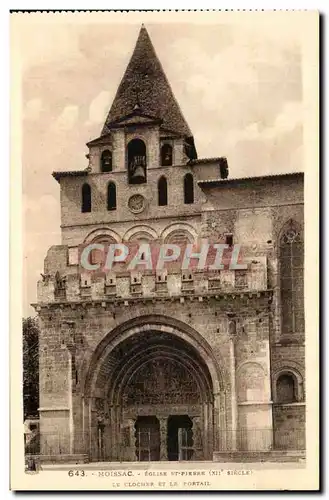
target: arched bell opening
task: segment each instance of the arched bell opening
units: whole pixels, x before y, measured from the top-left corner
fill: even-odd
[[[214,390],[211,376],[207,364],[197,350],[186,341],[174,335],[159,330],[145,331],[140,330],[116,345],[100,362],[91,396],[90,417],[90,446],[91,458],[101,456],[94,445],[93,428],[96,424],[95,400],[103,400],[104,423],[102,447],[104,460],[108,461],[179,460],[197,460],[212,459],[214,436]],[[155,424],[157,418],[159,425]]]
[[[161,148],[161,166],[171,166],[173,163],[173,149],[171,145],[166,143],[167,144],[163,144]]]
[[[140,139],[132,139],[128,144],[127,150],[128,170],[128,180],[129,184],[141,184],[146,182],[146,168],[147,164],[146,151],[146,146],[144,142]]]
[[[109,150],[105,150],[102,152],[101,159],[101,172],[111,172],[112,170],[112,152]]]

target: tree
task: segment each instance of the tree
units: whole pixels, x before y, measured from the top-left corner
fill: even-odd
[[[23,319],[23,396],[24,416],[24,420],[29,416],[38,416],[39,400],[39,358],[38,354],[39,338],[39,331],[36,318],[27,317]]]

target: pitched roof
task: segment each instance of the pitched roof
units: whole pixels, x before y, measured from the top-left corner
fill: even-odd
[[[202,164],[217,163],[227,162],[227,161],[226,157],[214,157],[210,158],[206,158],[194,159],[189,161],[188,164],[193,166],[194,165]]]
[[[149,115],[142,114],[141,112],[134,110],[132,113],[117,120],[108,124],[108,129],[116,129],[124,127],[135,126],[145,126],[153,124],[161,124],[163,120],[155,118]],[[102,144],[108,144],[111,139],[111,132],[107,132],[98,137],[88,142],[87,145],[89,147],[93,145]]]
[[[89,174],[90,170],[88,168],[83,170],[69,171],[56,171],[52,172],[52,176],[56,179],[57,182],[60,182],[60,179],[64,177],[73,177],[86,176]]]
[[[218,179],[200,180],[196,183],[201,187],[217,187],[221,185],[236,184],[242,184],[251,181],[274,180],[284,178],[290,179],[297,178],[304,178],[304,172],[289,172],[287,173],[269,174],[261,176],[233,178],[225,179]]]
[[[111,123],[117,121],[121,118],[130,114],[136,105],[139,107],[142,113],[155,117],[163,121],[162,128],[177,133],[182,136],[188,137],[192,137],[191,131],[183,116],[179,106],[174,96],[169,83],[154,49],[146,28],[142,25],[134,51],[120,84],[108,115],[102,131],[102,135],[108,133]]]

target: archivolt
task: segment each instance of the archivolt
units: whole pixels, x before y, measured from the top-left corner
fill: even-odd
[[[135,318],[120,325],[106,335],[96,348],[91,358],[85,378],[81,381],[84,386],[84,396],[92,396],[94,391],[99,371],[112,351],[121,343],[133,336],[142,332],[163,332],[185,341],[187,345],[195,351],[207,367],[211,378],[214,393],[219,393],[224,387],[223,377],[217,361],[208,343],[198,332],[188,325],[178,320],[164,316],[150,315]]]
[[[198,236],[196,231],[194,227],[191,225],[187,223],[173,223],[166,227],[162,232],[160,236],[161,240],[167,243],[170,239],[175,233],[180,234],[186,234],[191,243],[196,240]]]
[[[137,239],[138,241],[138,236],[143,237],[147,236],[150,240],[154,240],[158,238],[158,235],[156,231],[151,226],[145,225],[138,225],[127,230],[123,237],[123,241],[132,241],[133,239]]]
[[[103,228],[95,229],[88,234],[84,240],[84,243],[90,243],[94,241],[96,239],[100,237],[108,237],[112,239],[117,243],[121,242],[121,238],[119,234],[109,228],[105,227]]]
[[[207,379],[201,371],[195,359],[180,350],[179,351],[173,347],[160,345],[158,346],[150,346],[148,350],[138,353],[130,359],[129,366],[125,364],[121,366],[113,380],[108,382],[108,388],[106,391],[112,404],[119,404],[123,393],[125,389],[136,374],[147,363],[155,359],[172,361],[184,367],[190,374],[191,379],[195,380],[199,390],[200,398],[205,401],[210,399],[212,395],[212,388]]]

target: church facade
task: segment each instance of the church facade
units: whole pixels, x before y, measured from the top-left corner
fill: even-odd
[[[303,452],[305,444],[303,241],[303,173],[241,178],[232,177],[225,157],[199,159],[193,135],[179,108],[147,32],[143,25],[133,53],[99,137],[87,143],[89,168],[79,171],[54,172],[53,176],[60,186],[62,243],[48,250],[35,306],[40,324],[39,358],[40,362],[40,452],[44,460],[103,461],[231,460]],[[186,273],[179,268],[109,273],[89,273],[79,265],[80,247],[90,244],[152,242],[183,245],[199,240],[241,246],[246,269],[195,269]]]

